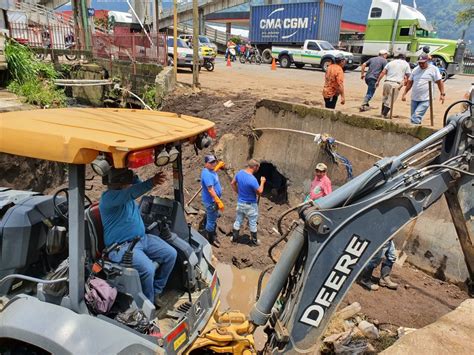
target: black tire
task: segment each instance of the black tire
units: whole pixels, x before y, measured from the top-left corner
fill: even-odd
[[[208,62],[205,63],[205,67],[207,71],[211,71],[210,72],[214,70],[214,65],[213,63],[208,61]]]
[[[256,64],[256,59],[255,55],[252,55],[250,58],[250,63],[252,64]]]
[[[442,81],[445,82],[448,78],[449,77],[446,71],[442,71],[440,72],[442,79]]]
[[[270,48],[268,48],[264,50],[261,55],[262,57],[262,62],[266,64],[271,64],[273,59],[272,53]]]
[[[172,66],[174,65],[174,61],[172,56],[168,56],[168,66]]]
[[[261,56],[256,56],[255,59],[256,64],[259,65],[262,63],[262,59]]]
[[[299,69],[303,68],[305,65],[305,63],[295,63],[295,66]]]
[[[321,62],[320,66],[323,72],[326,72],[328,67],[329,67],[330,64],[332,64],[332,60],[330,59],[325,59]]]
[[[289,68],[291,65],[291,60],[289,56],[287,55],[282,55],[279,59],[280,66],[283,68]]]
[[[447,69],[447,65],[446,61],[442,58],[437,56],[434,56],[433,59],[433,63],[435,63],[437,67],[438,66],[442,68]]]
[[[241,55],[239,58],[239,60],[241,64],[245,64],[246,60],[245,55]]]
[[[77,55],[70,55],[66,54],[65,56],[67,60],[71,61],[75,61],[77,59]]]

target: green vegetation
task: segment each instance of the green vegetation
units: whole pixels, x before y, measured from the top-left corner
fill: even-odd
[[[52,81],[59,77],[52,64],[41,62],[35,59],[32,52],[28,48],[13,41],[8,41],[6,45],[5,52],[11,79],[8,89],[14,93],[23,97],[25,102],[42,107],[60,107],[65,105],[66,97],[63,90],[56,88]]]
[[[474,0],[459,0],[460,4],[464,5],[465,6],[462,10],[458,12],[457,17],[456,19],[457,23],[463,24],[467,24],[469,26],[474,19]]]
[[[143,95],[143,100],[148,106],[154,110],[158,109],[158,106],[156,100],[156,89],[155,87],[151,87],[145,86],[145,91]]]

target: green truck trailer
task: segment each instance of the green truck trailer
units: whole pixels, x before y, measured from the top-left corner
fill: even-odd
[[[376,56],[381,49],[385,49],[395,56],[400,53],[405,54],[410,61],[414,62],[421,53],[424,46],[429,46],[431,55],[439,64],[445,68],[450,76],[462,72],[462,61],[466,45],[462,40],[457,41],[437,38],[432,26],[421,12],[414,8],[403,4],[399,1],[381,0],[373,0],[369,12],[366,31],[364,34],[345,34],[341,36],[341,46],[355,55],[355,61],[362,63],[371,57]]]

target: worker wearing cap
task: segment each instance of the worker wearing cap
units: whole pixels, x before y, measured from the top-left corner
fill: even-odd
[[[437,67],[429,64],[429,56],[426,54],[422,54],[418,59],[418,66],[413,71],[409,79],[401,100],[406,102],[406,95],[412,88],[411,103],[411,123],[416,124],[421,124],[422,119],[430,105],[429,96],[429,82],[435,82],[439,88],[440,94],[440,99],[441,103],[444,103],[445,97],[445,93],[444,86],[441,75]]]
[[[327,175],[327,166],[323,163],[317,163],[315,170],[315,176],[312,182],[309,195],[307,199],[310,199],[314,201],[327,195],[332,192],[332,185],[331,181]]]
[[[163,307],[161,296],[175,264],[177,253],[173,247],[157,236],[146,233],[145,225],[141,216],[139,207],[135,200],[156,186],[165,183],[165,177],[163,172],[159,172],[149,179],[143,182],[128,169],[112,169],[102,181],[109,187],[102,195],[99,205],[100,214],[104,232],[105,247],[109,247],[117,242],[117,246],[107,255],[110,260],[117,263],[121,262],[124,255],[130,244],[137,236],[140,240],[133,249],[132,267],[138,271],[144,295],[159,308]],[[154,262],[159,264],[158,271]]]
[[[258,201],[257,197],[262,194],[266,180],[266,179],[263,175],[260,179],[260,184],[254,174],[259,170],[260,164],[257,160],[253,159],[248,161],[246,169],[240,170],[235,176],[231,183],[232,188],[238,194],[237,210],[236,219],[233,226],[233,231],[232,242],[236,242],[239,236],[239,232],[245,217],[247,217],[251,234],[251,238],[250,242],[255,245],[260,245],[257,235],[258,209]]]
[[[385,77],[383,88],[383,101],[381,111],[382,116],[386,119],[391,109],[391,103],[396,101],[400,91],[403,86],[406,86],[408,80],[411,73],[410,65],[408,63],[404,54],[398,54],[396,59],[388,63],[380,74],[376,83],[376,87],[378,87],[381,80]],[[392,93],[394,97],[392,98]]]
[[[377,80],[380,74],[387,64],[388,53],[385,49],[381,49],[377,57],[373,57],[368,60],[362,64],[361,69],[361,79],[365,79],[365,81],[368,87],[367,92],[364,98],[360,111],[365,111],[369,109],[369,103],[375,93]],[[367,74],[366,75],[365,70],[368,66]]]
[[[335,109],[337,101],[339,96],[341,96],[341,105],[345,105],[344,82],[344,74],[343,69],[345,65],[346,61],[342,54],[337,54],[334,59],[334,63],[330,65],[327,70],[325,76],[325,82],[323,90],[323,96],[325,103],[325,108]]]
[[[217,238],[216,230],[217,226],[217,219],[219,216],[219,210],[224,210],[224,205],[220,198],[222,194],[222,190],[218,175],[214,169],[218,162],[214,155],[206,155],[204,159],[205,166],[201,174],[202,196],[202,201],[206,211],[206,223],[205,228],[208,241],[217,248],[221,246]]]

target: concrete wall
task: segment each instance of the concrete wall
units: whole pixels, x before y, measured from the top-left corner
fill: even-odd
[[[163,81],[156,81],[157,76],[163,71],[163,66],[150,63],[135,63],[134,65],[128,62],[120,61],[112,61],[96,59],[94,63],[81,65],[78,69],[71,71],[71,77],[74,79],[104,79],[108,78],[119,79],[121,86],[130,90],[142,98],[145,91],[149,88],[154,88],[159,85]],[[103,106],[104,98],[112,87],[108,86],[89,86],[87,87],[73,87],[73,95],[79,102],[95,106]],[[128,96],[127,101],[139,105],[140,103],[135,98]],[[163,89],[158,87],[157,92],[163,93]],[[166,90],[170,90],[167,85]],[[164,96],[160,93],[160,97]]]
[[[253,127],[260,128],[267,127],[286,128],[314,133],[327,133],[337,140],[378,155],[386,157],[397,155],[434,132],[429,128],[395,124],[388,120],[349,115],[339,112],[283,102],[264,100],[257,104]],[[344,167],[335,165],[313,140],[313,137],[301,134],[277,131],[261,131],[257,141],[248,138],[246,147],[244,137],[226,138],[222,148],[223,156],[226,161],[237,166],[244,160],[250,156],[272,162],[289,180],[289,199],[291,205],[301,202],[308,191],[313,178],[315,164],[322,161],[328,165],[328,174],[333,182],[333,186],[339,186],[347,182],[347,175]],[[464,282],[468,275],[463,256],[444,196],[419,218],[402,229],[395,238],[396,246],[401,249],[400,261],[406,260],[420,268],[441,278],[457,282]],[[336,150],[351,161],[356,176],[373,165],[378,159],[350,148],[339,145]],[[232,152],[237,148],[244,153],[249,152],[245,158]]]

